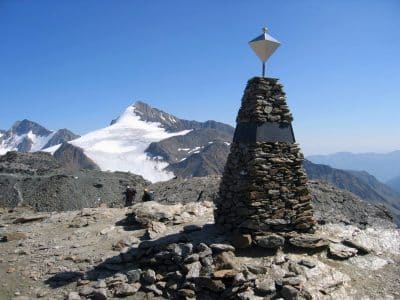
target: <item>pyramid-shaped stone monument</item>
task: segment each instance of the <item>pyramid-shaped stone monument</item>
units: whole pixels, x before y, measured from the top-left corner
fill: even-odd
[[[304,158],[300,151],[299,145],[295,143],[295,139],[291,123],[293,119],[287,104],[283,87],[275,78],[266,78],[262,76],[253,78],[249,80],[245,89],[240,110],[237,117],[237,124],[234,137],[220,186],[219,194],[216,200],[215,222],[228,231],[238,231],[242,233],[273,232],[299,231],[304,232],[311,232],[315,223],[311,201],[312,197],[307,186],[307,177],[303,167]],[[271,51],[271,45],[265,44],[264,51]],[[256,54],[262,53],[263,49],[258,46]],[[273,38],[274,43],[278,42]]]

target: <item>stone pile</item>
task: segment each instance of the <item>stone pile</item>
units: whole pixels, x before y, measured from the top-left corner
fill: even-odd
[[[219,195],[216,200],[215,222],[228,231],[239,231],[243,233],[250,233],[274,231],[280,232],[293,230],[307,232],[312,230],[314,224],[311,193],[307,187],[307,177],[302,166],[304,158],[301,153],[298,145],[294,143],[294,137],[291,125],[292,116],[286,103],[285,94],[276,79],[256,77],[248,82],[242,101],[242,105],[238,114],[235,135],[220,186]]]
[[[155,240],[142,241],[139,245],[122,249],[119,255],[108,258],[93,272],[85,274],[77,283],[77,291],[69,293],[68,300],[87,298],[94,299],[108,299],[113,296],[118,298],[131,296],[137,299],[273,299],[281,297],[285,299],[312,299],[317,294],[329,294],[328,288],[334,285],[336,290],[350,279],[318,261],[314,256],[299,255],[299,253],[318,253],[333,259],[347,259],[360,253],[365,254],[361,245],[346,246],[341,243],[331,243],[326,239],[315,235],[292,233],[283,238],[279,235],[271,234],[259,237],[255,242],[258,247],[259,258],[242,257],[244,253],[225,240],[225,236],[210,228],[193,225],[186,225],[182,232]],[[296,254],[289,252],[284,253],[283,249],[296,249]]]
[[[236,119],[237,123],[246,122],[257,122],[261,123],[266,122],[279,122],[289,124],[294,120],[286,102],[285,94],[283,91],[283,86],[276,81],[278,79],[258,77],[253,77],[248,83],[242,99],[242,104]]]
[[[83,286],[69,295],[68,299],[73,300],[77,296],[96,299],[107,299],[107,297],[125,297],[134,295],[139,299],[144,299],[150,295],[165,299],[261,299],[277,297],[294,300],[299,295],[306,299],[311,298],[306,290],[301,287],[305,281],[303,269],[312,269],[317,265],[310,260],[300,260],[296,262],[281,254],[275,257],[268,267],[242,263],[235,254],[235,249],[232,245],[225,243],[198,243],[186,242],[182,240],[163,244],[151,241],[143,242],[136,248],[124,249],[120,255],[107,260],[100,268],[115,270],[122,269],[113,275],[103,279],[99,279],[91,284],[87,284],[87,280],[81,279]]]

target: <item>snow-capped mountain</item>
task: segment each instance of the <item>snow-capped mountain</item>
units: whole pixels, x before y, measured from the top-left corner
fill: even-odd
[[[0,155],[2,155],[9,151],[30,152],[40,151],[41,150],[70,140],[75,139],[79,136],[66,129],[62,129],[57,131],[51,131],[36,123],[25,119],[25,120],[15,122],[13,126],[9,130],[0,132]]]
[[[178,135],[184,135],[191,131],[190,129],[173,132],[168,132],[160,122],[142,120],[145,113],[133,105],[128,107],[120,117],[112,122],[110,126],[91,132],[69,143],[83,149],[85,154],[99,166],[103,171],[123,171],[130,172],[141,175],[146,179],[154,182],[167,180],[174,177],[174,173],[163,170],[168,166],[168,163],[158,158],[150,158],[145,152],[148,146],[153,142],[157,142]],[[49,150],[56,151],[55,146]]]
[[[0,132],[0,156],[8,151],[28,152],[45,151],[57,156],[64,164],[78,168],[85,168],[86,165],[80,165],[80,161],[90,161],[93,168],[97,166],[104,171],[123,171],[141,175],[146,179],[154,182],[168,180],[176,175],[195,176],[199,173],[191,168],[173,165],[195,155],[195,163],[189,165],[205,165],[197,160],[209,160],[210,145],[215,142],[225,142],[224,146],[229,145],[234,131],[233,127],[225,124],[213,121],[200,122],[181,119],[153,107],[139,101],[125,109],[121,116],[112,121],[110,126],[90,132],[80,137],[65,129],[54,132],[50,131],[36,123],[26,120],[16,122],[12,128],[5,132]],[[60,145],[68,141],[73,148]],[[79,160],[75,155],[79,152]],[[204,151],[205,155],[199,155]],[[185,168],[184,172],[179,170]]]
[[[176,154],[171,161],[172,153],[180,152],[179,161],[201,152],[205,146],[214,141],[230,141],[234,130],[231,126],[214,121],[200,122],[180,119],[172,115],[152,107],[145,103],[139,101],[128,107],[119,118],[113,120],[109,126],[89,133],[75,140],[68,142],[76,147],[81,148],[86,156],[104,171],[123,171],[141,175],[146,179],[153,182],[169,180],[182,172],[175,172],[177,168],[173,168],[173,163],[178,162]],[[62,155],[58,145],[44,150]],[[178,148],[196,149],[185,153],[181,152]]]

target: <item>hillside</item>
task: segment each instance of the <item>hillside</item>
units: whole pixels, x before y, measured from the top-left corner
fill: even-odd
[[[122,206],[125,200],[123,193],[128,185],[136,187],[139,193],[143,192],[144,186],[150,184],[140,176],[119,172],[104,172],[94,169],[88,169],[72,168],[69,162],[67,166],[63,166],[63,158],[59,161],[48,153],[43,152],[29,153],[8,152],[5,156],[0,156],[0,207],[30,206],[39,211],[59,211],[79,209],[86,207],[96,207],[101,204],[106,204],[110,206]]]
[[[383,204],[390,210],[394,217],[397,224],[400,224],[400,196],[399,194],[380,182],[374,177],[366,172],[348,171],[339,170],[326,165],[314,164],[307,160],[304,160],[304,167],[309,178],[315,180],[320,180],[328,182],[341,189],[349,191],[358,196],[362,199],[375,204]]]
[[[387,182],[386,184],[394,190],[400,193],[400,176],[397,177],[392,179]]]

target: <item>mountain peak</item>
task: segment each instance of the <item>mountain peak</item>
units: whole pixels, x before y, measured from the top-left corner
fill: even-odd
[[[183,130],[188,128],[174,128],[180,119],[170,114],[156,108],[152,107],[146,103],[141,101],[136,101],[133,106],[136,114],[140,116],[141,120],[148,122],[156,122],[161,124],[165,128],[169,131],[178,131]]]
[[[6,131],[0,131],[0,156],[10,151],[31,152],[40,151],[51,146],[77,138],[78,136],[66,129],[63,129],[56,132],[47,129],[37,123],[24,118],[22,121],[16,121],[10,129]]]
[[[45,128],[37,123],[34,122],[27,119],[25,119],[21,121],[16,121],[13,125],[11,129],[11,132],[18,135],[22,135],[31,132],[36,135],[41,136],[46,136],[52,133],[52,131],[50,131]]]

